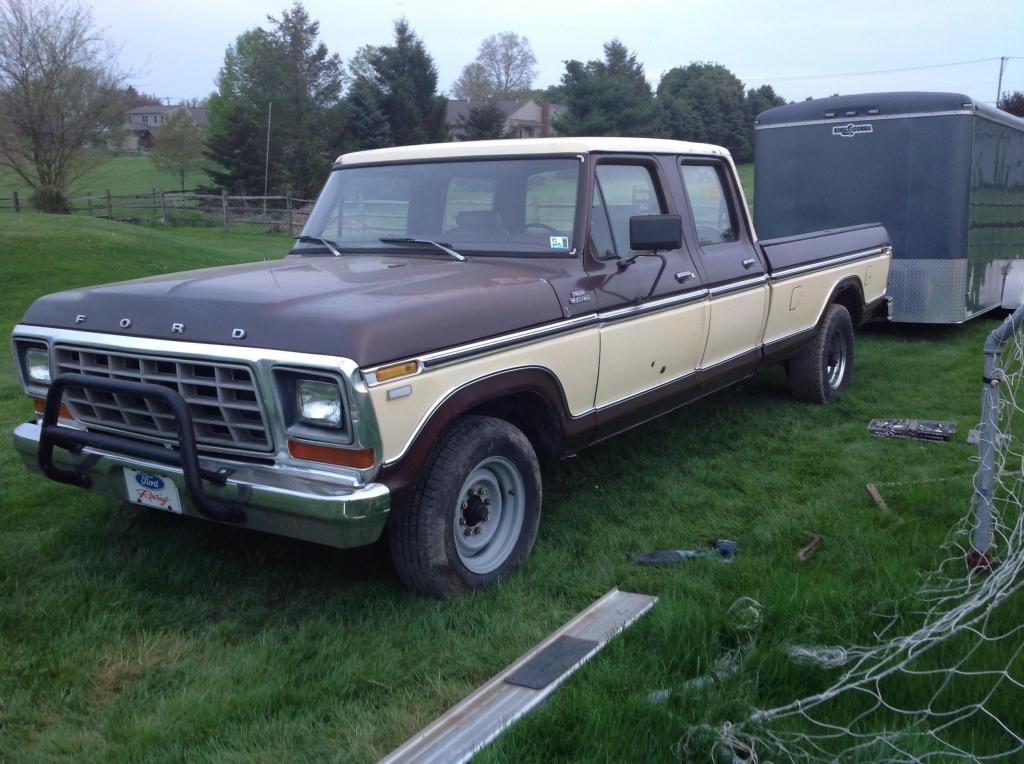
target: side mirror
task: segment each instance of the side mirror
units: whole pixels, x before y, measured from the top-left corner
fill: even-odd
[[[636,252],[677,250],[682,247],[682,222],[680,215],[661,214],[659,215],[638,215],[630,217],[630,249]]]

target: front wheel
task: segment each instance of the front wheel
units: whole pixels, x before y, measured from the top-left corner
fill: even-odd
[[[843,305],[832,304],[827,309],[817,332],[811,342],[789,360],[787,370],[792,391],[796,398],[807,403],[824,404],[837,398],[849,387],[852,371],[854,344],[853,322],[848,311]]]
[[[405,584],[416,592],[447,600],[476,589],[482,589],[510,575],[528,557],[537,535],[541,509],[541,483],[538,459],[529,441],[521,431],[501,419],[481,416],[467,416],[458,420],[440,441],[410,503],[393,515],[389,535],[392,555],[397,571]]]

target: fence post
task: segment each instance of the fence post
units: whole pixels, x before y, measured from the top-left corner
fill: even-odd
[[[160,192],[161,208],[161,214],[162,224],[166,225],[168,222],[166,200],[166,194],[165,190]]]
[[[13,206],[15,214],[20,212],[20,204],[19,195],[17,191],[13,191]]]
[[[155,216],[157,212],[157,206],[156,202],[157,196],[157,192],[154,187],[152,190],[152,201],[153,215]]]
[[[111,192],[107,188],[106,194],[107,214],[108,220],[113,221]]]
[[[287,222],[289,236],[294,235],[293,226],[293,216],[292,199],[290,191],[289,189],[286,193],[286,200]]]
[[[91,192],[87,192],[87,206],[89,218],[93,216],[93,206]]]
[[[227,194],[225,189],[222,189],[222,204],[223,224],[226,231],[228,228],[228,207]]]

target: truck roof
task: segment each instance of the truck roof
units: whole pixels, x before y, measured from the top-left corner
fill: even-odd
[[[592,152],[627,153],[689,154],[730,156],[726,149],[714,145],[662,139],[618,137],[553,137],[545,138],[507,139],[479,141],[464,141],[404,146],[361,151],[340,155],[335,166],[442,159],[518,156],[584,154]]]
[[[904,91],[842,95],[793,103],[766,110],[757,116],[756,125],[761,127],[836,120],[883,118],[917,115],[964,114],[973,113],[1024,131],[1024,120],[964,94],[946,92]]]

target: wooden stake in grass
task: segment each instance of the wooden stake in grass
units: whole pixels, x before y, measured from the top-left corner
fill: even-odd
[[[881,495],[874,483],[870,483],[865,486],[867,492],[882,512],[886,513],[890,513],[890,509]]]
[[[821,542],[821,538],[820,534],[807,532],[810,539],[808,543],[797,552],[797,558],[804,562],[814,555],[820,546]]]

